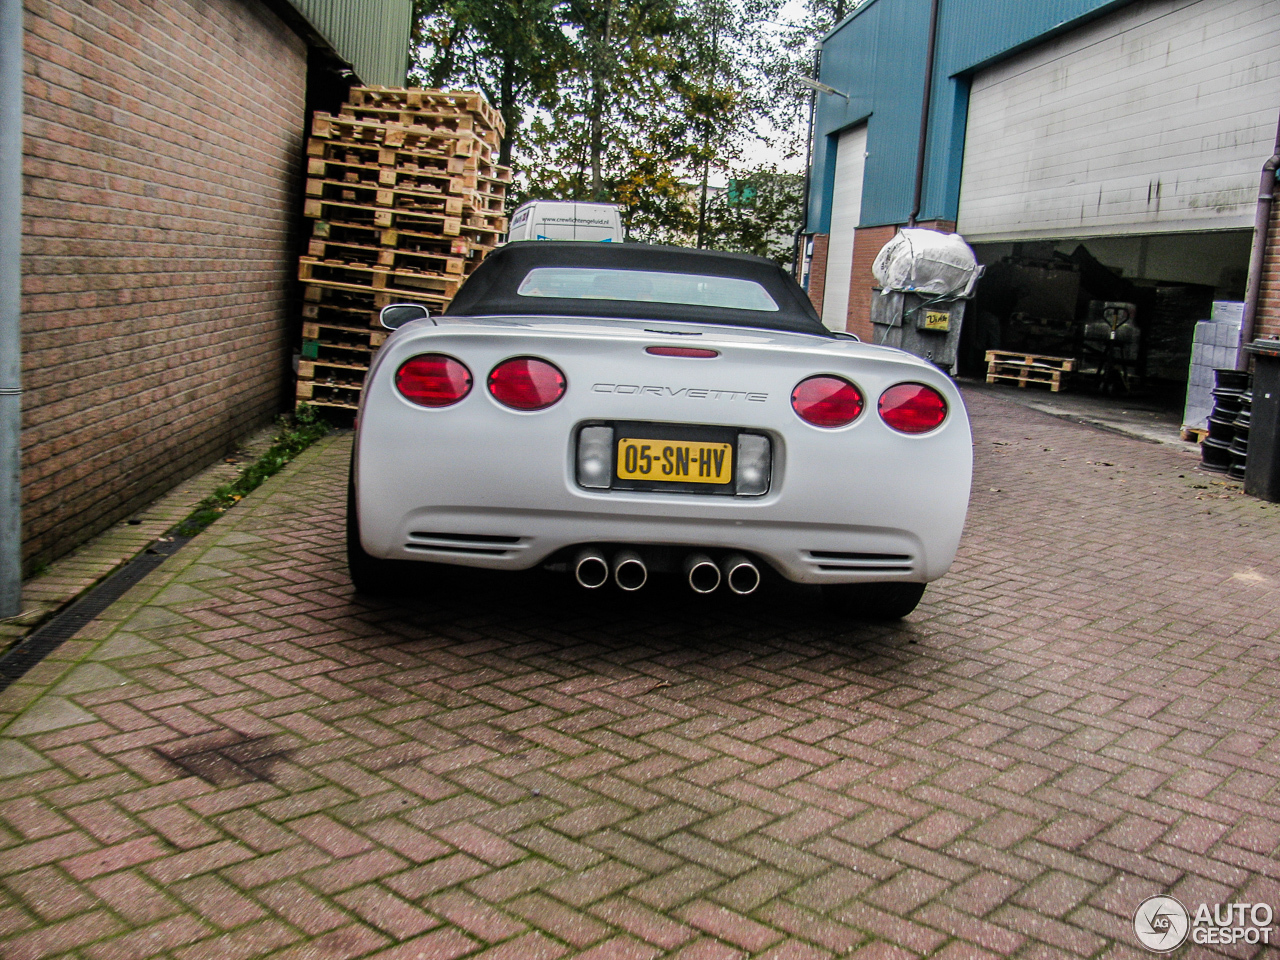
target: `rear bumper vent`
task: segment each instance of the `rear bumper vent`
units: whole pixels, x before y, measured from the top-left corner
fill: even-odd
[[[914,570],[914,559],[911,555],[897,554],[849,552],[818,550],[804,552],[804,559],[824,572],[855,570],[873,572],[908,572]]]
[[[410,531],[410,541],[405,544],[406,549],[414,551],[476,556],[508,557],[523,550],[527,544],[527,538],[517,536],[428,532]]]

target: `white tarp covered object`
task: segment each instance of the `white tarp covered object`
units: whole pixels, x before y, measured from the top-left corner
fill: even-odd
[[[945,234],[926,229],[905,228],[901,230],[881,249],[873,264],[873,273],[883,292],[900,291],[940,298],[966,298],[971,296],[982,271],[971,249],[959,234]]]

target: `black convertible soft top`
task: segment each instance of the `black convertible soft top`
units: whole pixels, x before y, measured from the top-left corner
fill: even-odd
[[[666,246],[565,241],[519,241],[505,245],[490,255],[463,284],[445,313],[450,316],[581,316],[710,323],[830,336],[803,290],[776,262],[753,256]],[[652,301],[596,299],[521,295],[516,292],[531,270],[543,267],[604,268],[734,278],[759,283],[778,306],[777,312]]]

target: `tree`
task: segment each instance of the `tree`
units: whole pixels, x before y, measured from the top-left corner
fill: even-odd
[[[571,46],[554,110],[544,110],[531,123],[521,197],[618,202],[626,208],[632,235],[657,228],[680,230],[687,219],[687,188],[681,181],[689,172],[688,119],[684,112],[671,106],[681,99],[674,83],[685,67],[681,40],[689,28],[677,0],[569,0],[565,8],[565,34]]]
[[[804,0],[804,4],[789,21],[777,24],[770,43],[760,50],[760,67],[767,96],[763,112],[771,126],[783,139],[785,154],[789,157],[799,157],[805,154],[804,138],[808,129],[808,113],[812,92],[797,81],[799,76],[813,76],[817,60],[815,48],[818,41],[846,16],[867,0]]]
[[[716,249],[770,258],[785,266],[790,265],[804,182],[803,174],[779,172],[775,165],[737,173],[730,181],[728,189],[714,196],[709,202],[707,246]]]
[[[625,208],[630,234],[637,239],[716,245],[732,233],[739,245],[748,244],[744,215],[735,215],[732,230],[710,223],[723,212],[708,185],[740,164],[744,145],[756,132],[758,117],[784,118],[776,100],[801,100],[791,68],[781,65],[800,26],[775,23],[781,0],[417,0],[419,15],[416,79],[436,85],[455,82],[480,89],[500,109],[509,126],[499,159],[517,168],[512,204],[528,199],[573,199],[617,202]],[[842,0],[809,0],[812,9]]]
[[[766,96],[757,68],[765,15],[775,9],[777,0],[568,0],[566,22],[573,49],[572,67],[565,71],[557,107],[531,126],[529,195],[619,202],[627,207],[632,235],[646,239],[705,238],[707,182],[712,172],[724,173],[736,159]]]
[[[530,109],[556,103],[560,73],[568,51],[566,38],[559,28],[559,0],[415,0],[414,64],[410,76],[411,82],[439,88],[454,83],[480,90],[502,115],[506,130],[499,148],[498,163],[510,166],[515,147],[522,142],[524,117]]]

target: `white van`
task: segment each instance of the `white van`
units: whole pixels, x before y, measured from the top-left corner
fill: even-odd
[[[623,242],[624,236],[620,207],[612,204],[539,200],[525,203],[512,216],[508,236],[508,243],[523,240],[575,240],[605,242]]]

